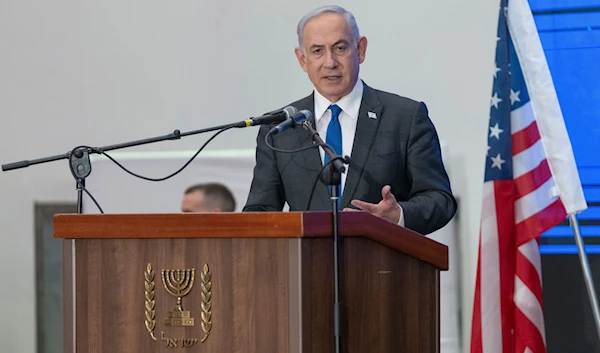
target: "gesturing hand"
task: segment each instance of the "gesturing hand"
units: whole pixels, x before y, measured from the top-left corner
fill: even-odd
[[[395,197],[391,192],[391,187],[387,185],[382,188],[382,200],[377,205],[359,200],[352,200],[350,204],[362,210],[389,221],[395,224],[399,224],[401,213],[401,208]],[[347,208],[343,211],[351,211],[354,209]]]

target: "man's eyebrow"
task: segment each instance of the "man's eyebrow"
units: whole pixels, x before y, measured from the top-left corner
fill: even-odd
[[[349,42],[347,40],[343,39],[340,40],[335,43],[334,42],[334,46],[341,44],[349,44]]]

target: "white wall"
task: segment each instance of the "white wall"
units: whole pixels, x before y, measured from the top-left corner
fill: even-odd
[[[311,86],[293,56],[296,22],[311,8],[328,3],[315,0],[287,2],[278,0],[196,1],[117,0],[93,1],[56,0],[4,0],[0,4],[0,163],[63,153],[79,144],[102,145],[168,133],[177,128],[185,131],[238,120],[269,111],[309,93]],[[452,185],[461,202],[459,223],[462,244],[460,253],[463,269],[463,318],[468,336],[475,269],[481,189],[494,49],[498,1],[483,2],[474,0],[364,1],[353,0],[338,3],[354,12],[362,32],[369,40],[368,56],[360,74],[369,85],[425,101],[441,138],[448,147]],[[65,161],[0,174],[0,273],[5,280],[0,288],[0,339],[6,352],[35,352],[35,310],[33,216],[33,201],[74,200],[74,186]],[[216,139],[210,148],[253,148],[256,129],[231,131]],[[132,150],[180,150],[197,148],[205,139],[198,136]]]

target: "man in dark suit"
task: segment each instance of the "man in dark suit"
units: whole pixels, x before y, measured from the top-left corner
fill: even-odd
[[[352,161],[342,176],[340,207],[347,210],[352,206],[423,234],[428,234],[444,226],[455,215],[456,205],[442,160],[438,137],[424,104],[403,97],[370,88],[359,77],[359,66],[366,57],[367,39],[360,35],[353,15],[341,7],[327,6],[313,10],[298,23],[299,47],[294,50],[301,66],[308,75],[315,88],[313,94],[291,104],[299,110],[306,109],[314,113],[312,122],[321,137],[340,155],[349,155]],[[313,183],[327,159],[322,149],[311,149],[297,153],[283,153],[271,151],[264,139],[271,126],[262,126],[257,137],[256,165],[250,192],[244,211],[281,211],[287,201],[291,211],[318,210],[330,211],[331,207],[327,186],[319,182],[310,206],[307,205]],[[310,145],[312,141],[310,133],[301,127],[272,136],[270,142],[275,148],[291,150]]]

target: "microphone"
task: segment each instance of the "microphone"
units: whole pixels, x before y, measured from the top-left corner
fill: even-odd
[[[290,128],[295,128],[296,125],[301,125],[305,121],[312,119],[312,113],[308,110],[302,110],[297,113],[291,118],[289,118],[279,124],[271,129],[268,133],[274,135]]]
[[[290,118],[295,115],[298,111],[294,106],[288,106],[284,108],[267,113],[259,117],[250,118],[236,124],[236,127],[240,128],[274,123],[278,123]]]

